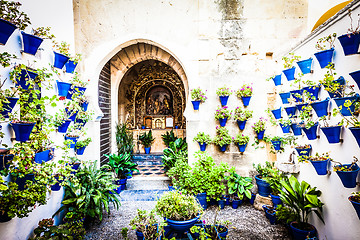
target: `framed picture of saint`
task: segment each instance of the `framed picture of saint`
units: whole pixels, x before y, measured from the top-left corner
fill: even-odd
[[[173,113],[173,98],[170,90],[167,88],[163,86],[156,86],[149,89],[149,90],[146,94],[146,104],[145,102],[146,108],[146,114],[149,115],[172,115]]]

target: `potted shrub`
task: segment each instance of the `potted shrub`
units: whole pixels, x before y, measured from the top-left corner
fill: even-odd
[[[316,187],[312,188],[309,184],[304,181],[300,183],[294,176],[290,176],[290,177],[286,179],[281,181],[282,188],[278,190],[280,190],[280,197],[285,207],[291,209],[296,215],[296,221],[290,223],[290,227],[294,237],[294,239],[304,239],[307,237],[316,237],[316,228],[308,222],[311,213],[314,212],[318,216],[320,220],[324,223],[322,216],[322,210],[323,204],[319,198],[321,194],[321,190],[316,190]]]
[[[277,151],[281,150],[282,137],[276,136],[270,138],[270,142],[272,143],[272,146],[275,151]]]
[[[255,177],[256,182],[258,187],[258,191],[259,195],[266,197],[268,197],[271,192],[271,188],[268,182],[267,181],[267,177],[269,177],[271,168],[274,168],[274,163],[269,163],[271,162],[266,161],[264,166],[263,166],[260,164],[257,165],[253,164],[253,166],[258,173]]]
[[[340,36],[339,35],[338,40],[339,40],[344,52],[345,57],[346,56],[354,54],[357,54],[358,52],[360,42],[359,27],[359,21],[357,21],[357,25],[354,29],[353,22],[353,20],[351,15],[351,11],[350,10],[348,15],[350,19],[350,28],[348,29],[348,33]]]
[[[205,132],[200,132],[194,137],[193,141],[198,142],[198,143],[200,147],[200,151],[205,151],[207,144],[210,144],[212,142],[211,139],[210,135],[208,134],[203,133]]]
[[[164,157],[163,155],[162,159],[163,165],[165,168],[165,170],[168,170],[175,166],[176,163],[178,159],[187,159],[187,154],[188,154],[187,150],[187,146],[186,139],[179,138],[174,141],[175,142],[170,142],[169,147],[169,148],[163,150]]]
[[[194,110],[199,110],[199,105],[207,100],[206,93],[204,93],[200,87],[196,88],[191,90],[191,94],[192,102]]]
[[[11,35],[15,30],[17,27],[21,30],[25,30],[26,27],[31,24],[30,19],[27,15],[27,14],[19,10],[19,8],[23,5],[19,2],[7,1],[2,1],[0,15],[0,43],[1,45],[5,45]]]
[[[78,111],[75,118],[75,122],[74,126],[79,129],[82,129],[88,121],[89,122],[92,118],[93,112],[89,111],[83,111],[82,109]]]
[[[333,167],[333,169],[337,174],[341,180],[345,188],[352,188],[356,187],[356,181],[358,173],[360,169],[356,163],[358,160],[354,155],[353,157],[354,159],[352,163],[350,164],[342,164],[333,160],[332,159],[333,162],[338,164]]]
[[[130,225],[132,229],[136,231],[136,235],[138,240],[149,239],[157,239],[162,236],[163,236],[164,232],[163,233],[165,223],[163,221],[159,222],[157,219],[155,214],[153,210],[149,212],[145,210],[137,209],[137,215],[130,221]]]
[[[126,123],[118,123],[115,128],[116,128],[115,135],[118,154],[128,153],[132,154],[133,152],[134,143],[133,142],[133,134],[129,127],[128,127]]]
[[[18,64],[11,70],[10,75],[10,79],[14,82],[16,87],[20,86],[23,90],[28,90],[30,87],[33,88],[35,84],[35,79],[36,79],[38,75],[35,70],[28,68],[26,65],[22,64]]]
[[[266,180],[269,184],[271,189],[271,191],[270,195],[273,203],[273,207],[276,208],[277,208],[278,205],[282,205],[282,202],[279,195],[280,193],[281,187],[282,189],[281,181],[283,181],[285,177],[285,174],[278,169],[273,167],[274,168],[269,169],[269,175],[266,179]],[[275,212],[268,212],[272,217],[274,220],[274,216]]]
[[[78,129],[74,126],[72,126],[68,128],[70,130],[65,134],[64,138],[65,140],[64,144],[70,148],[74,149],[77,142],[80,136],[83,135],[83,132]]]
[[[61,111],[57,112],[53,118],[53,123],[59,133],[66,133],[69,126],[71,122],[67,113],[65,110],[59,110]]]
[[[151,149],[151,145],[155,139],[152,135],[152,131],[150,130],[149,132],[145,132],[139,136],[139,139],[141,143],[144,147],[145,153],[148,154],[150,153]]]
[[[225,127],[227,120],[231,117],[232,111],[228,109],[227,105],[222,107],[218,107],[218,108],[215,113],[215,119],[218,120],[219,120],[220,124],[221,127]]]
[[[348,199],[352,204],[355,209],[359,219],[360,219],[360,191],[356,192],[352,192],[352,194]]]
[[[232,207],[235,209],[239,208],[238,207],[242,202],[245,196],[249,199],[251,199],[251,191],[250,191],[254,186],[252,183],[252,178],[250,177],[243,177],[238,174],[233,170],[229,173],[231,174],[225,178],[227,181],[228,193],[230,194],[232,201]]]
[[[257,138],[258,140],[262,140],[264,136],[265,128],[265,124],[267,120],[262,117],[259,120],[254,123],[252,127],[256,134],[257,134]]]
[[[70,57],[69,51],[70,45],[64,41],[63,41],[60,43],[53,41],[53,46],[55,49],[55,51],[53,51],[54,55],[54,61],[53,65],[55,68],[62,69],[67,61],[71,58]]]
[[[290,119],[280,119],[279,122],[279,124],[281,128],[283,133],[290,133],[290,130],[292,122]]]
[[[299,156],[309,156],[310,154],[310,152],[312,148],[310,144],[306,144],[304,145],[300,145],[295,147],[295,149],[297,152]]]
[[[240,152],[242,153],[244,152],[249,141],[249,136],[244,136],[244,134],[237,134],[235,138],[233,138],[233,142],[238,146]]]
[[[225,152],[228,145],[232,142],[232,138],[229,133],[229,131],[227,128],[223,127],[216,126],[216,135],[212,142],[220,147],[220,151]]]
[[[75,145],[76,154],[79,155],[83,155],[84,152],[86,147],[87,147],[92,140],[89,136],[88,138],[87,138],[83,140],[77,141]]]
[[[314,167],[318,175],[327,175],[328,173],[327,167],[330,160],[331,162],[332,160],[329,155],[329,152],[327,152],[320,155],[319,153],[315,153],[315,155],[314,156],[310,156],[304,155],[298,157],[298,161],[301,162],[306,162],[310,161]]]
[[[314,54],[317,59],[319,63],[321,68],[325,68],[327,66],[331,63],[332,63],[332,59],[334,50],[334,43],[336,39],[337,34],[336,33],[332,33],[325,37],[318,39],[318,40],[315,46],[316,50],[320,51]]]
[[[303,108],[303,111],[300,111],[299,118],[300,118],[302,122],[301,125],[302,129],[306,135],[307,136],[308,140],[313,140],[317,139],[317,129],[319,124],[318,122],[314,122],[311,117],[312,117],[311,112],[311,107],[309,106]]]
[[[176,137],[172,129],[170,132],[168,130],[165,134],[161,135],[163,141],[165,145],[165,146],[169,147],[169,145],[171,142],[175,142],[178,137]]]
[[[319,80],[319,83],[323,85],[324,88],[328,93],[331,98],[340,97],[342,96],[345,89],[345,85],[346,83],[345,79],[341,76],[337,79],[335,79],[336,75],[337,75],[335,71],[334,65],[335,64],[331,63],[325,67],[327,70],[326,74],[324,74],[324,78]]]
[[[245,109],[243,109],[239,107],[237,107],[234,112],[234,118],[237,122],[238,126],[240,130],[244,130],[245,129],[246,121],[251,118],[252,118],[253,112],[253,111]]]
[[[297,56],[293,53],[289,53],[288,56],[283,56],[282,59],[284,62],[284,66],[285,70],[283,70],[283,72],[285,75],[288,81],[294,80],[295,69],[294,64],[296,60],[297,62],[300,58],[300,56]]]
[[[22,36],[23,48],[23,52],[33,55],[35,55],[44,39],[52,39],[56,36],[50,33],[50,27],[44,28],[46,27],[39,27],[35,29],[32,29],[32,34],[25,33],[24,31],[21,31]]]
[[[196,222],[201,216],[203,212],[202,208],[194,196],[182,194],[177,191],[170,191],[170,192],[163,194],[161,198],[156,202],[155,211],[161,216],[162,216],[170,227],[172,229],[176,232],[182,233],[188,231]]]
[[[229,96],[234,92],[229,88],[225,86],[224,87],[218,88],[216,92],[217,95],[219,96],[221,103],[222,106],[226,106],[228,101]]]
[[[252,95],[253,93],[253,89],[250,85],[246,84],[244,84],[240,89],[236,91],[236,94],[238,98],[241,98],[243,103],[244,107],[248,106]]]
[[[0,118],[2,118],[4,119],[9,117],[9,113],[11,113],[19,98],[15,97],[17,92],[17,89],[2,89],[3,85],[4,85],[5,81],[4,82],[0,82],[0,111],[1,115]]]
[[[75,54],[75,56],[74,57],[70,57],[68,61],[65,63],[66,73],[70,73],[73,74],[77,65],[82,58],[81,54]]]
[[[66,97],[67,99],[72,100],[70,99],[75,99],[83,95],[86,90],[86,86],[87,86],[90,80],[85,81],[81,79],[81,78],[77,72],[75,72],[75,73],[71,79],[70,82],[72,85]]]

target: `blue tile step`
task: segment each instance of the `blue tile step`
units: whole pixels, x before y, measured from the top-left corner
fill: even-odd
[[[134,160],[132,161],[136,163],[139,165],[161,165],[162,163],[162,158],[163,154],[161,153],[156,153],[152,154],[134,154],[132,158]]]
[[[159,199],[163,193],[168,192],[168,190],[125,190],[120,193],[120,200],[123,201],[155,201]]]

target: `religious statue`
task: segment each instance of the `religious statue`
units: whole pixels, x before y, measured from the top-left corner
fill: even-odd
[[[171,115],[173,112],[172,107],[172,103],[171,92],[166,88],[161,86],[157,86],[147,92],[146,97],[146,114],[149,115]]]

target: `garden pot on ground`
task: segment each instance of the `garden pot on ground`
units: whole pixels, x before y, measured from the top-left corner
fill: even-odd
[[[69,60],[65,63],[66,71],[66,73],[74,73],[74,71],[77,65],[77,63],[73,62],[75,61]]]
[[[288,116],[291,118],[295,116],[297,109],[295,106],[290,106],[292,107],[285,107],[285,110]]]
[[[359,93],[354,96],[348,97],[334,98],[334,100],[338,107],[342,106],[340,111],[342,115],[347,116],[351,116],[354,111],[355,111],[355,107],[354,103],[358,101],[359,101],[360,97]],[[344,106],[344,104],[347,100],[351,101],[353,104],[348,108]]]
[[[220,209],[224,209],[225,207],[225,200],[218,200],[218,204],[220,208]]]
[[[49,161],[49,158],[50,150],[46,150],[35,154],[34,161],[35,163],[42,164],[40,163],[45,162]]]
[[[309,140],[313,140],[317,139],[317,131],[318,123],[314,123],[316,124],[308,129],[304,127],[302,129],[306,135],[308,139]]]
[[[223,195],[223,197],[225,200],[225,205],[230,205],[230,197],[227,195]]]
[[[58,126],[58,132],[61,133],[66,133],[69,126],[71,122],[71,120],[65,120],[63,124],[62,122],[62,125]]]
[[[69,60],[69,57],[66,56],[60,53],[54,51],[53,54],[54,52],[54,62],[53,66],[56,68],[62,69],[67,61]]]
[[[351,171],[336,171],[336,172],[341,180],[345,188],[355,188],[356,186],[356,181],[359,170],[360,170],[357,164],[356,164],[352,167]],[[343,164],[343,166],[348,168],[352,165],[350,164]]]
[[[245,129],[246,121],[245,119],[245,121],[241,121],[237,120],[237,123],[240,130],[244,130]]]
[[[299,89],[301,90],[294,90],[290,91],[292,98],[294,98],[295,102],[302,102],[303,89]]]
[[[271,110],[272,114],[274,115],[275,119],[280,119],[281,117],[281,107],[278,109]]]
[[[79,155],[83,155],[86,148],[86,146],[79,148],[76,149],[76,154]]]
[[[71,143],[69,145],[70,148],[75,148],[76,143],[79,137],[72,137],[65,135],[65,140],[71,140]]]
[[[323,116],[327,116],[328,114],[328,110],[329,98],[326,98],[325,100],[317,102],[314,102],[310,104],[315,111],[316,113],[319,118]]]
[[[332,62],[333,52],[334,52],[334,48],[331,48],[331,49],[318,52],[314,54],[317,59],[319,63],[321,68],[325,68],[328,64]]]
[[[232,200],[232,208],[235,209],[236,209],[241,205],[242,201],[243,200]]]
[[[310,153],[312,148],[311,146],[308,148],[295,148],[299,156],[310,156]]]
[[[136,231],[137,240],[142,240],[146,239],[144,238],[144,234],[142,232],[138,231]]]
[[[342,86],[346,84],[346,82],[344,78],[345,77],[340,76],[338,79],[333,81],[335,83],[340,85],[338,86]],[[341,97],[341,94],[338,92],[330,92],[328,91],[329,96],[332,98],[337,98]]]
[[[227,118],[222,118],[224,119],[218,119],[221,127],[225,127],[226,126]]]
[[[256,194],[252,193],[251,194],[251,199],[249,199],[251,205],[253,205],[256,197]]]
[[[270,222],[271,226],[272,225],[276,224],[276,210],[265,210],[265,213]]]
[[[16,81],[15,86],[19,86],[23,89],[27,91],[30,86],[31,85],[27,82],[36,78],[38,74],[29,70],[22,69],[20,74],[18,78],[16,78]]]
[[[14,155],[12,154],[7,154],[9,151],[6,149],[0,149],[1,150],[0,159],[0,171],[4,170],[5,168],[8,169],[9,167],[9,162],[13,159]]]
[[[219,148],[221,152],[225,152],[227,148],[228,144],[226,144],[222,146],[219,146]]]
[[[196,198],[200,204],[203,208],[203,209],[207,209],[207,200],[206,202],[207,194],[205,193],[200,193],[194,196],[196,197]]]
[[[271,198],[273,203],[274,208],[275,208],[279,205],[282,205],[282,200],[281,202],[280,196],[274,195],[270,193]]]
[[[200,216],[198,216],[194,218],[186,221],[177,221],[169,219],[165,219],[167,223],[170,227],[170,228],[176,232],[181,233],[185,233],[183,232],[189,231],[190,228],[195,225],[196,221],[198,220]]]
[[[249,105],[251,98],[251,96],[247,96],[249,97],[241,97],[242,99],[243,104],[245,107]]]
[[[145,154],[149,154],[151,150],[151,147],[144,147],[145,153]]]
[[[355,201],[354,200],[352,196],[351,196],[347,199],[352,203],[353,207],[354,207],[360,221],[360,203]]]
[[[71,86],[71,84],[70,83],[62,82],[57,81],[58,95],[61,96],[66,97]]]
[[[256,175],[258,176],[255,176],[255,179],[258,187],[258,191],[259,195],[266,197],[268,197],[271,192],[271,189],[269,183],[268,183],[264,180],[260,178],[259,179],[260,175]]]
[[[195,110],[199,110],[199,106],[201,101],[200,100],[198,101],[192,101],[193,109]]]
[[[322,127],[320,128],[323,132],[325,135],[327,139],[330,144],[335,143],[339,143],[340,141],[340,135],[342,126],[335,126],[331,127]]]
[[[276,150],[277,151],[281,149],[281,141],[271,141],[271,142],[273,146],[275,151]]]
[[[239,148],[239,152],[241,152],[241,153],[245,152],[245,151],[247,144],[241,144],[243,145],[237,144],[238,148]]]
[[[11,113],[12,110],[16,104],[19,98],[11,98],[7,97],[6,99],[10,102],[8,103],[3,103],[3,111],[1,111],[1,115],[5,118],[8,118],[8,114]]]
[[[311,72],[312,58],[310,58],[305,60],[299,61],[297,62],[297,66],[298,65],[300,69],[303,74],[307,74]]]
[[[345,56],[355,54],[359,53],[358,52],[360,41],[360,34],[358,33],[354,33],[356,34],[345,34],[338,37],[338,41],[339,40],[344,52],[344,54]]]
[[[301,90],[306,91],[311,95],[309,96],[311,96],[315,98],[317,100],[318,100],[319,90],[320,92],[320,87],[318,86],[309,86],[305,87]]]
[[[302,134],[301,128],[297,123],[293,123],[291,124],[291,128],[292,130],[294,135],[297,136],[301,136]]]
[[[0,45],[5,45],[10,37],[17,27],[13,24],[5,20],[0,18]]]
[[[310,161],[314,167],[318,175],[326,175],[327,173],[327,168],[329,160],[319,161],[314,161],[310,160]]]
[[[288,99],[289,99],[291,94],[290,92],[286,92],[284,93],[279,93],[279,95],[281,99],[283,104],[287,104],[289,103]]]
[[[305,225],[306,229],[306,230],[301,229],[299,228],[299,224],[296,222],[291,222],[290,225],[290,229],[291,229],[294,240],[304,240],[308,237],[315,237],[317,234],[316,228],[312,225],[307,223],[302,223],[302,225]]]
[[[115,180],[115,184],[120,186],[121,190],[125,190],[127,181],[127,178],[123,178],[125,179],[119,179]]]
[[[349,74],[353,79],[356,83],[359,89],[360,87],[360,70],[350,73]]]
[[[15,135],[16,141],[25,142],[28,140],[31,133],[35,125],[35,123],[17,123],[11,122],[11,126],[13,129],[15,133]]]
[[[279,124],[284,134],[285,133],[290,133],[290,131],[291,125],[284,125],[280,123]]]
[[[349,128],[349,129],[355,138],[357,142],[359,147],[360,147],[360,128],[350,127]]]
[[[22,37],[23,47],[23,51],[26,53],[33,55],[35,55],[39,47],[43,41],[43,39],[39,37],[30,34],[24,33],[26,32],[21,31]]]
[[[295,67],[294,67],[287,69],[283,70],[283,72],[286,77],[288,81],[290,81],[295,79],[294,74],[295,76]]]
[[[198,143],[200,147],[200,151],[205,151],[206,149],[207,144],[205,143],[199,143],[198,141]]]
[[[3,222],[1,223],[6,222],[7,222],[11,220],[13,218],[10,218],[6,212],[4,213],[0,212],[0,223]]]
[[[229,96],[219,96],[221,103],[222,106],[226,106],[228,101]]]
[[[263,131],[256,132],[257,136],[258,141],[259,140],[262,140],[264,138],[264,134],[265,130],[261,130]]]
[[[274,81],[275,86],[281,85],[281,74],[278,75],[276,75],[273,79],[273,83]]]
[[[118,194],[120,194],[122,190],[121,187],[122,189],[121,185],[119,185],[114,189],[113,190],[114,192]],[[111,195],[112,194],[114,193],[110,191]]]

